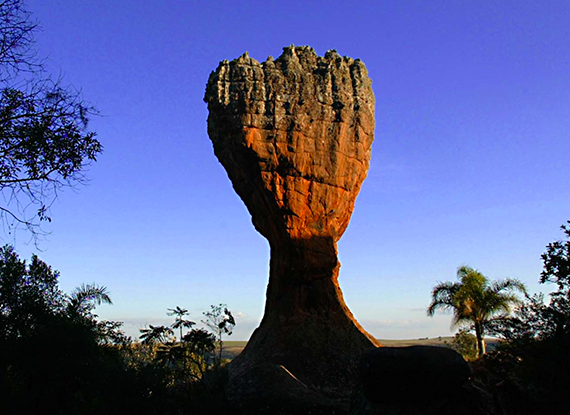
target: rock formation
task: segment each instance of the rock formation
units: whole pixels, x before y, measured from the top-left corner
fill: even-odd
[[[205,96],[209,111],[208,130],[217,157],[226,170],[235,190],[247,206],[256,229],[269,240],[271,254],[269,280],[264,317],[245,349],[230,365],[230,385],[239,393],[239,379],[247,378],[246,372],[259,365],[278,365],[304,387],[320,393],[336,392],[354,379],[355,359],[364,351],[380,344],[355,321],[344,301],[337,281],[340,266],[337,256],[337,243],[348,225],[357,195],[368,170],[374,131],[374,96],[364,63],[329,51],[320,58],[312,48],[290,46],[275,60],[270,57],[261,64],[246,54],[230,62],[224,60],[210,76]]]
[[[456,351],[440,346],[411,346],[409,347],[383,347],[370,350],[362,355],[359,366],[359,382],[352,396],[349,413],[374,415],[389,414],[424,415],[493,415],[506,413],[496,406],[497,398],[480,388],[471,380],[472,370],[466,361]]]
[[[470,367],[460,354],[446,347],[436,346],[410,346],[408,347],[384,347],[371,350],[363,354],[359,366],[359,377],[361,386],[367,399],[376,403],[401,405],[406,404],[415,406],[455,395],[468,381],[472,374]]]

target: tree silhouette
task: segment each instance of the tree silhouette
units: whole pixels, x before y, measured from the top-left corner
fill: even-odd
[[[176,316],[175,322],[171,326],[174,330],[179,329],[180,333],[179,341],[182,341],[183,336],[182,332],[183,328],[191,328],[196,323],[189,320],[184,319],[183,317],[189,314],[187,309],[183,309],[178,306],[174,309],[167,309],[171,312],[167,313],[168,316]]]
[[[37,25],[24,8],[22,0],[6,0],[0,2],[0,193],[2,200],[0,207],[0,217],[5,233],[10,234],[19,227],[25,227],[35,239],[42,234],[40,224],[44,221],[51,221],[50,208],[62,188],[76,186],[84,181],[83,170],[89,162],[95,161],[102,148],[94,133],[87,130],[89,117],[97,111],[83,100],[79,92],[61,85],[61,80],[54,80],[45,74],[41,62],[36,58],[34,35]]]
[[[529,344],[533,342],[548,340],[561,344],[570,340],[570,220],[566,225],[562,225],[561,228],[566,236],[566,240],[558,240],[548,244],[546,248],[546,252],[541,255],[543,266],[539,281],[541,284],[554,283],[558,286],[557,290],[550,293],[550,303],[545,305],[543,293],[536,294],[532,297],[528,296],[525,302],[516,309],[514,315],[507,318],[492,321],[489,328],[495,334],[505,339],[512,344]]]
[[[477,349],[479,357],[485,354],[484,339],[485,323],[499,313],[509,313],[512,305],[520,303],[520,299],[514,294],[515,290],[526,294],[526,289],[523,283],[516,279],[508,279],[490,282],[482,273],[468,266],[462,266],[458,268],[457,275],[459,282],[445,282],[437,284],[432,291],[432,300],[427,310],[428,316],[434,316],[436,309],[453,310],[453,326],[468,324],[473,324],[477,341]]]
[[[208,356],[215,352],[215,336],[203,329],[193,329],[186,334],[182,339],[184,347],[187,352],[187,355],[193,366],[198,372],[198,379],[203,380],[205,372],[208,366]]]
[[[58,281],[59,273],[40,260],[36,255],[32,256],[31,262],[28,267],[25,261],[20,259],[13,247],[6,245],[0,249],[0,333],[3,339],[10,341],[25,338],[31,336],[43,327],[50,324],[65,307],[65,295],[59,290]]]
[[[541,284],[551,283],[557,285],[557,290],[550,293],[548,302],[542,292],[527,297],[523,303],[516,307],[512,314],[504,318],[492,319],[486,328],[488,332],[502,339],[496,351],[490,354],[484,363],[489,372],[497,381],[492,382],[498,385],[509,383],[519,390],[515,395],[509,392],[510,396],[521,398],[525,413],[567,413],[567,392],[570,388],[570,360],[567,353],[570,348],[570,222],[561,226],[566,238],[549,243],[542,255],[543,267],[539,280]]]
[[[95,284],[83,284],[74,290],[69,297],[67,308],[67,312],[72,315],[87,317],[96,306],[102,304],[112,304],[107,288],[103,286],[99,286]]]
[[[205,372],[210,369],[209,361],[215,350],[216,337],[212,334],[203,329],[192,329],[183,335],[182,328],[191,328],[195,323],[183,318],[189,311],[178,306],[173,309],[169,309],[168,315],[177,317],[171,327],[150,325],[149,329],[140,329],[142,344],[151,346],[149,350],[152,362],[158,363],[164,369],[171,384],[181,388],[191,388],[193,382],[198,381],[207,389],[204,379]],[[172,338],[174,328],[180,330],[181,339],[177,342]]]
[[[166,343],[173,334],[173,330],[169,327],[163,326],[157,326],[149,325],[149,329],[139,329],[142,334],[138,337],[141,339],[141,343],[144,344],[151,345],[159,343]]]
[[[219,304],[218,306],[211,305],[211,311],[203,313],[206,318],[202,323],[206,324],[213,332],[218,342],[219,347],[218,356],[215,363],[218,367],[221,365],[223,348],[223,335],[226,334],[229,336],[233,333],[233,328],[236,323],[233,316],[225,304]]]
[[[16,407],[19,414],[52,413],[68,414],[115,413],[108,408],[119,405],[122,413],[129,413],[127,407],[138,406],[131,399],[141,391],[134,383],[134,373],[128,368],[117,344],[126,345],[126,337],[120,333],[120,323],[97,320],[92,308],[99,303],[111,303],[106,289],[93,284],[80,287],[70,295],[63,294],[58,285],[59,273],[34,255],[29,263],[20,259],[12,247],[5,246],[0,249],[0,351],[0,413],[13,413]]]

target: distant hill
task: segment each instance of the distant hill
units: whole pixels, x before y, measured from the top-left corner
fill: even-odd
[[[384,346],[391,347],[403,347],[419,345],[438,346],[445,346],[451,342],[453,338],[452,336],[445,336],[447,337],[426,338],[395,340],[386,340],[378,339]],[[225,358],[232,359],[240,353],[245,347],[248,341],[224,341],[224,346],[223,357]],[[495,348],[499,341],[500,340],[490,338],[486,339],[487,350],[490,351]]]

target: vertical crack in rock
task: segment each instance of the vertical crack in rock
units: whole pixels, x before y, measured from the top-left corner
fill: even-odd
[[[269,240],[271,252],[270,272],[264,317],[245,349],[230,365],[230,384],[237,392],[248,393],[240,388],[240,380],[259,365],[279,365],[309,389],[335,393],[352,382],[354,361],[362,352],[379,344],[355,320],[343,299],[337,280],[340,266],[337,256],[337,243],[348,225],[357,195],[368,170],[374,131],[374,97],[365,66],[360,60],[341,56],[335,51],[329,51],[320,58],[311,47],[286,47],[278,59],[269,58],[261,64],[246,54],[230,62],[224,60],[210,76],[205,96],[209,111],[208,130],[217,157],[226,170],[235,190],[247,206],[256,229]]]

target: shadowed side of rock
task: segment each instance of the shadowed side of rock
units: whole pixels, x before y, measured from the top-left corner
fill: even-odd
[[[310,47],[287,47],[278,59],[269,58],[261,64],[246,54],[231,62],[223,61],[209,79],[205,97],[209,109],[208,130],[216,155],[226,170],[234,188],[249,210],[255,228],[269,240],[271,251],[270,273],[264,317],[242,354],[233,361],[230,368],[230,383],[235,391],[240,389],[239,379],[247,377],[247,371],[256,371],[257,386],[264,388],[259,365],[280,365],[310,390],[336,395],[354,380],[355,359],[364,351],[379,345],[355,320],[345,303],[338,284],[339,262],[337,256],[337,243],[348,225],[360,187],[367,173],[374,130],[374,97],[364,64],[331,51],[321,58]]]
[[[426,346],[413,346],[409,347],[385,347],[372,350],[362,356],[359,366],[359,383],[351,399],[350,415],[380,415],[384,414],[405,415],[495,415],[501,413],[497,409],[492,395],[477,387],[471,382],[472,372],[466,361],[456,352],[446,347]]]

